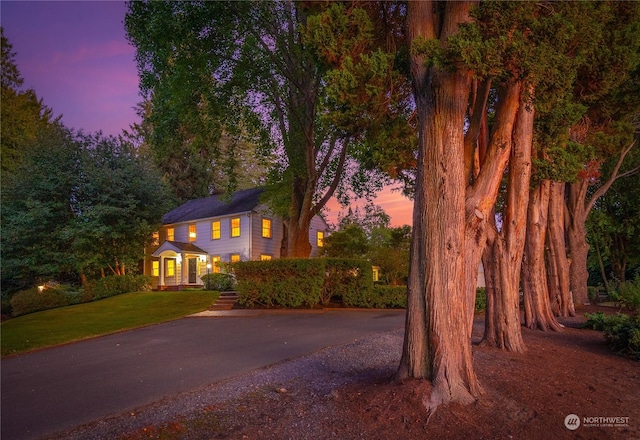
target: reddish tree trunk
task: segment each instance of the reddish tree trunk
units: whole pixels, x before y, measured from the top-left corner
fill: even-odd
[[[589,245],[586,240],[586,229],[585,225],[587,214],[585,207],[585,203],[588,186],[586,179],[582,179],[577,182],[567,184],[568,191],[567,200],[570,216],[567,232],[567,237],[570,260],[570,287],[574,300],[576,304],[588,304],[589,302],[587,289],[588,277],[587,261],[589,249]]]
[[[524,255],[522,262],[522,283],[525,312],[525,324],[528,328],[546,331],[550,329],[560,331],[561,327],[554,317],[550,308],[548,290],[546,269],[544,259],[544,250],[550,189],[550,181],[544,179],[537,188],[531,190],[530,195],[527,218],[527,231]]]
[[[525,348],[521,333],[521,321],[519,303],[520,272],[525,242],[526,225],[523,221],[527,214],[531,169],[531,158],[534,114],[533,110],[527,110],[525,103],[520,103],[513,134],[513,145],[509,163],[509,173],[506,205],[504,210],[502,227],[499,233],[496,231],[495,237],[486,255],[485,268],[490,264],[491,288],[487,290],[487,310],[485,316],[485,330],[483,341],[485,345],[506,349],[515,352],[523,352]]]
[[[472,363],[471,343],[467,330],[467,315],[464,279],[465,209],[464,146],[464,122],[469,91],[470,75],[464,72],[453,72],[426,67],[422,56],[413,55],[411,70],[418,115],[419,150],[410,273],[409,277],[407,318],[403,352],[398,372],[400,378],[408,377],[429,379],[433,385],[431,395],[425,398],[425,406],[432,412],[439,404],[453,401],[471,403],[481,391]],[[470,2],[452,2],[444,4],[444,16],[442,21],[436,16],[433,2],[410,2],[407,20],[411,42],[419,36],[427,38],[439,38],[444,42],[456,32],[459,24],[469,20]]]
[[[564,212],[565,206],[564,195],[565,182],[552,182],[550,189],[549,211],[547,229],[547,256],[546,260],[547,268],[549,297],[551,308],[555,316],[575,316],[575,312],[570,288],[569,275],[570,270],[566,252],[564,222]]]
[[[498,104],[486,153],[479,161],[479,169],[474,179],[473,184],[467,187],[465,205],[466,213],[465,236],[465,281],[467,292],[467,313],[469,320],[468,337],[471,338],[478,269],[487,240],[487,226],[493,224],[491,217],[504,171],[510,156],[511,150],[514,126],[519,105],[521,84],[517,81],[502,85],[499,89]]]

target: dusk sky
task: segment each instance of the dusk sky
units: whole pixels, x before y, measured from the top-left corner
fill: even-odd
[[[48,107],[52,108],[55,115],[63,114],[62,121],[67,127],[88,132],[102,131],[109,135],[117,135],[139,120],[135,113],[134,107],[140,100],[136,65],[134,60],[135,50],[126,39],[123,23],[126,7],[125,2],[115,1],[2,1],[0,3],[0,18],[6,37],[13,46],[19,71],[24,79],[24,88],[32,88]],[[396,193],[386,190],[375,200],[392,218],[392,226],[411,224],[411,202]],[[334,222],[339,208],[334,202],[328,221]]]

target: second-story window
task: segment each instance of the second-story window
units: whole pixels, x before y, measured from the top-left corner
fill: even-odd
[[[216,240],[221,238],[221,222],[218,220],[214,220],[216,221],[212,221],[211,232],[211,238],[212,240]]]
[[[167,241],[174,241],[174,229],[173,227],[169,227],[166,232],[167,234]]]
[[[231,219],[231,237],[240,237],[241,233],[240,219],[241,218],[237,217]]]
[[[197,234],[196,233],[196,224],[190,224],[189,227],[189,235],[188,233],[189,242],[193,242],[196,241]]]
[[[272,238],[272,223],[271,219],[263,218],[262,221],[262,237],[265,238]]]
[[[152,233],[152,240],[151,244],[152,246],[156,246],[159,245],[159,232],[157,231]]]

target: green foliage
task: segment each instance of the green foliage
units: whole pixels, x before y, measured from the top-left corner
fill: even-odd
[[[204,275],[200,277],[204,284],[204,290],[212,290],[224,292],[225,291],[230,291],[234,289],[236,284],[234,277],[230,274],[222,273],[212,273]]]
[[[374,285],[373,292],[371,297],[372,307],[377,308],[407,308],[407,286],[398,286]]]
[[[325,267],[325,274],[324,281],[321,292],[321,300],[323,304],[327,304],[332,298],[340,298],[342,303],[348,306],[367,307],[373,306],[373,300],[372,296],[373,282],[372,266],[368,261],[364,260],[333,258],[324,259]]]
[[[633,280],[621,283],[617,286],[617,290],[613,291],[610,295],[611,299],[621,304],[625,308],[637,315],[640,310],[640,274],[637,274]]]
[[[37,138],[24,152],[22,161],[3,186],[2,233],[1,240],[3,260],[2,283],[3,292],[14,292],[35,283],[38,278],[77,281],[77,274],[96,275],[104,268],[123,266],[134,267],[142,256],[143,249],[166,209],[166,194],[157,170],[139,156],[133,147],[112,137],[73,133],[62,126],[54,125],[39,132]]]
[[[152,280],[150,276],[140,275],[111,275],[99,279],[95,281],[90,282],[88,287],[84,289],[91,295],[93,300],[97,300],[131,292],[143,291],[147,291],[151,290]]]
[[[238,300],[239,304],[251,307],[258,305],[270,307],[274,306],[291,307],[297,307],[304,306],[311,307],[319,302],[324,276],[325,264],[322,260],[308,259],[281,259],[269,261],[255,261],[234,263],[233,268],[237,280]]]
[[[360,225],[353,223],[345,226],[341,229],[332,233],[331,235],[325,238],[323,252],[325,256],[339,258],[363,258],[367,253],[369,248],[366,234]]]
[[[475,312],[481,312],[486,310],[487,300],[486,288],[482,287],[478,287],[476,290],[475,306],[474,307]]]
[[[41,291],[36,287],[18,292],[12,296],[10,301],[12,309],[13,316],[19,316],[40,311],[79,303],[81,299],[81,293],[77,290],[68,285],[58,284],[44,286],[46,287]]]
[[[593,314],[585,314],[587,321],[584,325],[584,327],[602,331],[606,341],[612,350],[621,355],[629,357],[636,360],[640,359],[640,315],[631,316],[624,314],[620,314],[607,316],[601,312]]]
[[[20,91],[23,80],[15,62],[15,54],[12,50],[12,46],[4,35],[4,29],[0,27],[1,37],[1,93],[0,120],[2,121],[0,139],[2,161],[1,165],[3,185],[7,175],[15,171],[21,161],[26,147],[36,138],[39,131],[48,127],[54,122],[58,122],[59,118],[54,121],[52,110],[45,106],[33,90]]]

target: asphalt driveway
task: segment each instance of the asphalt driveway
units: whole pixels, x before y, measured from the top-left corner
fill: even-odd
[[[167,323],[3,359],[1,363],[1,433],[3,439],[37,439],[112,415],[129,411],[178,393],[192,390],[278,362],[308,354],[329,346],[340,345],[372,333],[385,332],[404,327],[405,311],[376,311],[330,311],[323,313],[270,313],[249,317],[190,317]]]

